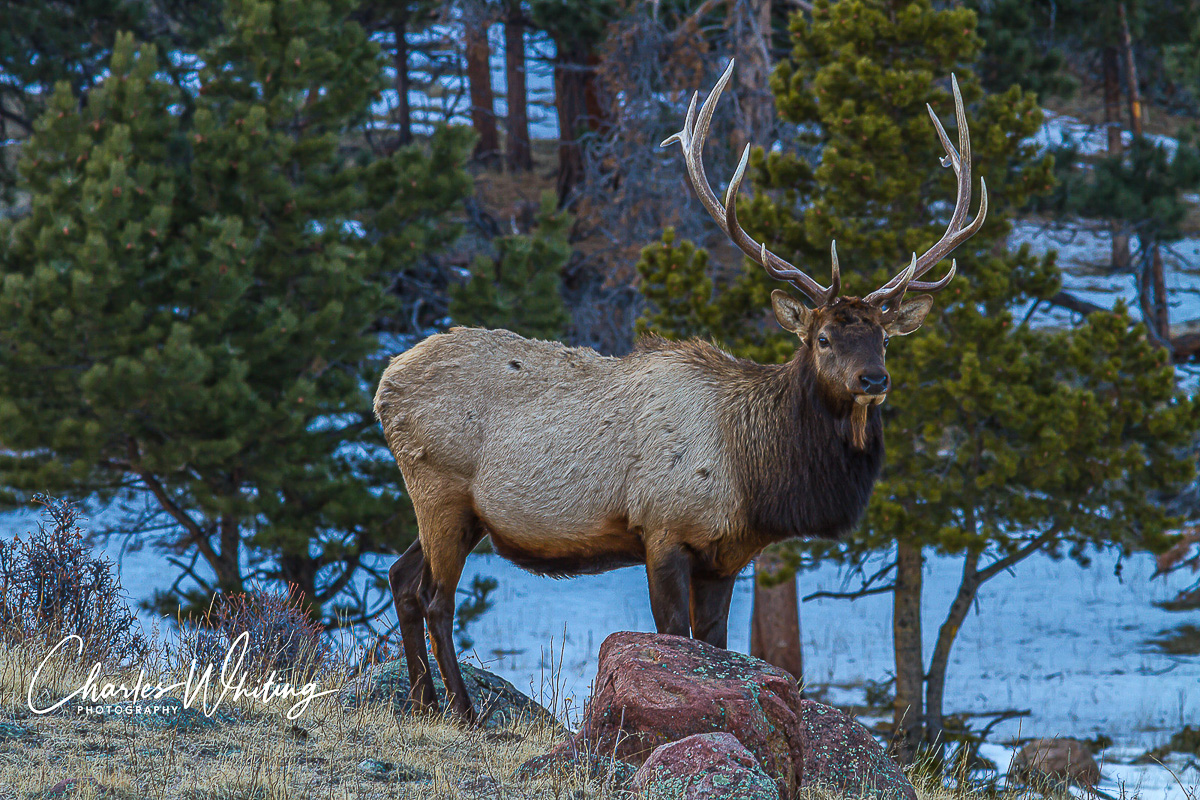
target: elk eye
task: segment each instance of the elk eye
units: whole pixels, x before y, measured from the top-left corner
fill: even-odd
[[[886,347],[890,341],[890,336],[886,335],[885,335],[883,339],[883,345]]]
[[[828,338],[823,334],[819,335],[818,340],[819,345],[824,348],[828,348],[830,345]]]

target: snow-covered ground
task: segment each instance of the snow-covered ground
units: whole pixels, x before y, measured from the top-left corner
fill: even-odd
[[[1156,635],[1196,616],[1162,611],[1152,603],[1172,597],[1190,578],[1182,574],[1152,581],[1153,559],[1140,555],[1123,560],[1121,578],[1115,576],[1116,557],[1099,553],[1090,567],[1036,556],[986,584],[954,647],[947,683],[947,711],[981,713],[1015,709],[1031,711],[1028,716],[998,725],[990,740],[1040,736],[1112,737],[1115,744],[1104,755],[1105,790],[1117,794],[1123,781],[1128,794],[1155,800],[1189,800],[1166,768],[1128,763],[1185,725],[1200,722],[1200,657],[1166,656],[1147,642]],[[644,572],[639,567],[560,581],[527,574],[497,556],[481,555],[468,560],[462,586],[477,575],[497,578],[494,607],[468,629],[476,647],[468,656],[549,704],[555,697],[573,719],[590,691],[599,644],[615,630],[653,630]],[[822,599],[803,604],[802,619],[806,678],[833,703],[862,704],[865,680],[884,681],[892,668],[890,599],[883,595],[853,601]],[[954,558],[934,557],[926,567],[924,632],[927,659],[941,620],[956,586],[961,564]],[[135,600],[145,597],[173,580],[160,556],[144,550],[125,554],[120,563],[124,585]],[[730,647],[744,652],[748,648],[751,583],[748,575],[737,585],[730,614]],[[801,593],[845,589],[844,576],[832,565],[800,576]],[[0,536],[7,538],[29,529],[33,515],[0,515]],[[1200,771],[1182,758],[1170,761],[1186,788],[1200,786]],[[1005,772],[1012,750],[995,744],[984,752]]]
[[[1106,232],[1081,228],[1064,229],[1032,221],[1015,223],[1009,242],[1013,249],[1027,243],[1035,254],[1043,255],[1052,250],[1056,251],[1063,278],[1063,289],[1081,299],[1110,309],[1119,300],[1124,300],[1134,318],[1140,319],[1135,279],[1131,274],[1109,274],[1106,269],[1111,257],[1111,238]],[[1176,329],[1186,323],[1200,324],[1200,238],[1186,238],[1178,241],[1163,249],[1164,275],[1168,294],[1170,324]],[[1069,321],[1071,312],[1060,309],[1040,309],[1035,318],[1042,321],[1064,322]],[[1136,236],[1131,238],[1131,251],[1137,253],[1140,244]],[[1027,306],[1015,312],[1021,314],[1028,310]]]
[[[1044,123],[1037,133],[1031,139],[1043,148],[1052,150],[1067,147],[1074,147],[1080,156],[1099,156],[1107,153],[1107,127],[1103,125],[1093,125],[1085,123],[1071,116],[1057,113],[1048,109],[1043,109]],[[1179,144],[1176,139],[1166,136],[1147,134],[1146,138],[1154,143],[1163,145],[1172,156]],[[1132,141],[1132,132],[1122,129],[1122,141],[1124,146],[1129,146]]]
[[[1200,724],[1200,657],[1165,656],[1147,641],[1190,617],[1161,611],[1152,603],[1172,597],[1189,576],[1149,580],[1154,565],[1147,555],[1126,559],[1119,580],[1112,555],[1099,554],[1090,568],[1037,556],[984,586],[976,609],[963,626],[952,655],[946,690],[947,711],[983,713],[1012,709],[1030,710],[1030,715],[998,725],[992,741],[1041,736],[1111,737],[1116,744],[1103,753],[1104,791],[1114,795],[1159,800],[1196,800],[1200,771],[1194,760],[1172,755],[1165,768],[1130,763],[1187,724]],[[494,556],[472,556],[463,575],[464,586],[476,575],[496,578],[495,606],[468,629],[477,646],[470,657],[573,718],[588,695],[600,642],[617,630],[653,630],[644,572],[635,568],[563,581],[533,576]],[[815,600],[801,608],[806,679],[834,703],[862,704],[864,682],[886,680],[892,667],[890,600],[886,595],[855,600]],[[1067,291],[1106,308],[1123,298],[1137,317],[1133,276],[1104,274],[1110,240],[1101,232],[1055,230],[1030,222],[1016,225],[1011,244],[1029,243],[1036,253],[1057,249]],[[1172,324],[1200,319],[1200,238],[1174,243],[1165,253]],[[556,138],[548,40],[530,39],[531,128],[535,138]],[[108,550],[121,567],[124,586],[135,601],[171,585],[175,570],[151,550],[122,553],[115,543]],[[934,557],[926,565],[924,627],[926,658],[956,586],[960,564],[953,558]],[[1048,112],[1046,124],[1033,139],[1046,148],[1074,142],[1082,154],[1094,155],[1106,148],[1104,129]],[[457,76],[445,76],[434,98],[414,91],[417,124],[450,120],[466,123],[465,90]],[[735,591],[730,618],[730,647],[746,652],[748,646],[751,585],[748,574]],[[838,569],[829,566],[801,576],[801,593],[846,588]],[[491,64],[499,117],[505,115],[502,36],[493,28]],[[0,515],[0,540],[32,528],[33,513]],[[980,751],[1005,773],[1014,750],[994,743]],[[1039,307],[1034,324],[1060,324],[1070,320],[1070,312]],[[379,111],[395,104],[395,93],[384,93]],[[440,25],[427,33],[432,37],[448,34]],[[94,522],[113,521],[104,513]]]

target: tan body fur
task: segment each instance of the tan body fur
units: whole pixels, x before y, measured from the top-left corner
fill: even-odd
[[[788,281],[814,304],[811,309],[778,289],[771,296],[776,321],[798,337],[799,347],[787,365],[762,365],[734,358],[709,344],[651,339],[625,358],[604,357],[590,350],[522,338],[512,332],[461,328],[430,337],[393,360],[382,377],[374,405],[416,511],[419,537],[388,572],[416,708],[438,708],[424,638],[425,625],[455,714],[475,718],[453,647],[454,595],[467,554],[486,535],[500,554],[534,571],[563,576],[645,562],[652,613],[659,633],[689,635],[724,648],[729,606],[736,575],[765,545],[795,536],[835,538],[852,528],[865,508],[884,459],[880,407],[892,385],[884,364],[888,340],[917,330],[933,305],[928,293],[906,299],[907,290],[940,292],[954,276],[955,266],[938,282],[916,280],[982,226],[988,204],[984,186],[976,220],[965,226],[971,191],[969,139],[961,94],[952,78],[960,143],[956,151],[931,108],[929,112],[959,183],[955,207],[943,239],[892,279],[863,298],[842,296],[836,247],[831,244],[831,284],[825,287],[754,240],[738,225],[735,199],[749,162],[746,148],[723,202],[709,186],[700,157],[716,101],[732,73],[732,60],[701,108],[693,97],[683,129],[662,144],[681,144],[690,180],[702,203],[735,244],[774,278]]]
[[[428,338],[394,360],[384,374],[376,399],[376,410],[415,504],[430,494],[454,494],[466,499],[501,553],[533,570],[569,574],[644,562],[648,551],[679,545],[704,553],[716,574],[737,574],[764,544],[746,529],[743,505],[735,484],[728,440],[733,430],[719,410],[731,406],[737,388],[695,357],[697,347],[644,349],[624,358],[602,357],[593,351],[519,337],[509,332],[459,328]],[[712,347],[709,360],[726,360],[731,378],[746,366]],[[423,542],[427,558],[439,544]]]

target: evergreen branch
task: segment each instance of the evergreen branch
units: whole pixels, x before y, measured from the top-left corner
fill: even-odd
[[[174,501],[160,481],[141,466],[135,463],[135,459],[138,454],[136,442],[130,438],[128,445],[131,458],[129,462],[111,462],[123,466],[137,475],[166,512],[176,520],[190,535],[185,543],[194,543],[210,563],[218,557],[208,541],[208,533],[187,512]]]
[[[883,593],[894,590],[894,584],[881,587],[871,588],[875,582],[896,568],[898,562],[892,561],[887,563],[869,577],[865,579],[859,589],[854,592],[835,593],[831,592],[817,592],[801,598],[803,602],[820,598],[853,599],[874,594]],[[861,563],[854,571],[862,574]]]
[[[1065,308],[1086,317],[1092,313],[1099,311],[1104,312],[1112,311],[1111,310],[1082,299],[1064,291],[1060,291],[1048,300],[1050,304]]]
[[[360,559],[360,555],[356,553],[342,561],[347,565],[340,575],[326,586],[324,590],[316,593],[315,600],[322,604],[336,596],[348,585],[358,569]]]
[[[21,126],[27,131],[31,132],[33,129],[32,121],[21,115],[5,107],[5,105],[0,102],[0,119],[13,122]]]
[[[180,584],[184,577],[190,577],[206,592],[210,594],[215,593],[215,589],[208,581],[204,579],[195,572],[194,568],[199,556],[199,553],[193,555],[192,559],[190,564],[185,564],[180,560],[173,557],[168,557],[167,561],[181,570],[179,575],[167,590],[169,594],[179,594],[178,589]]]
[[[1043,547],[1061,532],[1061,526],[1053,526],[1016,551],[1005,557],[997,560],[984,569],[978,572],[977,576],[980,583],[987,581],[1000,572],[1021,561]]]

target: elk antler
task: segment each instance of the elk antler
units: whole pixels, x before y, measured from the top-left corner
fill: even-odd
[[[934,110],[927,103],[927,109],[947,155],[940,160],[943,167],[952,167],[957,178],[957,196],[954,210],[944,236],[920,257],[914,255],[911,264],[881,287],[864,298],[866,302],[881,304],[902,296],[907,289],[931,293],[946,288],[956,273],[956,264],[953,260],[951,268],[943,278],[932,283],[915,280],[978,231],[985,219],[988,206],[986,183],[981,177],[981,201],[976,217],[968,226],[963,227],[971,200],[971,154],[969,133],[962,98],[956,78],[952,75],[952,86],[958,130],[959,148],[955,150]]]
[[[727,189],[723,204],[709,185],[702,161],[703,146],[708,134],[716,103],[731,78],[735,61],[731,59],[728,66],[697,113],[698,91],[692,96],[683,130],[665,139],[660,146],[667,146],[678,141],[682,146],[689,180],[705,208],[734,243],[748,256],[763,267],[771,277],[786,281],[809,298],[817,306],[825,305],[836,296],[840,288],[840,277],[835,249],[833,253],[832,279],[831,286],[826,288],[797,268],[769,251],[764,244],[756,243],[738,224],[736,212],[736,199],[748,162],[750,146],[747,145]]]

